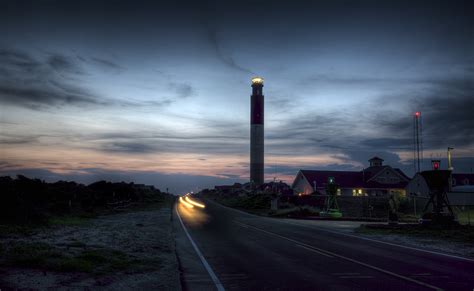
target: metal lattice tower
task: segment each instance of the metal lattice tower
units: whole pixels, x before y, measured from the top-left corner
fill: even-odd
[[[414,167],[415,173],[417,173],[421,172],[422,168],[423,158],[423,150],[422,129],[422,123],[421,112],[417,111],[414,115]]]

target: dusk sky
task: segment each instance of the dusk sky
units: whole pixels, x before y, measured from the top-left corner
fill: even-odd
[[[472,172],[474,165],[474,6],[472,1],[216,1],[166,1],[10,1],[0,0],[0,175],[22,174],[51,181],[62,179],[88,183],[101,179],[151,184],[176,193],[222,184],[249,181],[250,106],[251,77],[262,76],[265,80],[265,156],[267,180],[277,179],[291,183],[298,169],[362,170],[374,154],[385,159],[385,163],[402,169],[409,176],[413,175],[413,113],[420,110],[423,117],[424,168],[429,169],[431,157],[442,159],[442,167],[446,168],[446,147],[453,147],[454,172]]]

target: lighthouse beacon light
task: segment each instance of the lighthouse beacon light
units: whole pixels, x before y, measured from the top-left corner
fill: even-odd
[[[252,83],[253,84],[263,84],[264,79],[260,77],[255,77],[251,79]]]

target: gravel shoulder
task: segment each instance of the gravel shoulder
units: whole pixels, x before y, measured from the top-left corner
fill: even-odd
[[[81,289],[141,289],[180,290],[178,263],[176,258],[174,237],[171,220],[171,207],[164,207],[159,209],[116,214],[101,216],[90,220],[83,224],[74,226],[58,226],[40,230],[29,236],[22,236],[2,238],[0,242],[4,253],[16,245],[34,245],[46,246],[62,259],[69,263],[93,263],[92,269],[88,271],[55,270],[50,268],[3,265],[0,269],[0,289],[56,289],[60,290]]]

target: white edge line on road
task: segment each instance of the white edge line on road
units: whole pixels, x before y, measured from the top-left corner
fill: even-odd
[[[225,291],[225,289],[220,281],[216,275],[207,261],[204,257],[194,241],[185,226],[181,218],[179,213],[177,204],[176,203],[175,208],[176,212],[182,227],[186,234],[193,247],[200,259],[205,268],[209,274],[215,285],[218,291]]]
[[[337,231],[330,230],[323,228],[315,226],[307,225],[302,224],[293,222],[286,220],[280,220],[283,222],[288,224],[301,226],[306,228],[319,230],[324,231],[331,233],[338,234],[346,236],[379,243],[397,247],[413,250],[432,254],[449,257],[452,258],[474,262],[474,259],[443,253],[427,250],[417,248],[403,245],[400,245],[393,243],[382,241],[365,237],[341,232]]]
[[[324,231],[331,233],[338,234],[346,236],[360,239],[379,243],[397,247],[428,253],[443,256],[467,261],[474,262],[474,259],[469,258],[460,256],[454,255],[433,251],[402,245],[392,243],[378,240],[356,235],[347,234],[339,231],[335,231],[315,226],[307,225],[291,222],[285,219],[281,219],[265,217],[260,216],[229,207],[223,205],[216,202],[214,203],[234,211],[240,213],[264,219],[275,221],[279,221],[285,223],[304,227],[306,228],[319,230]],[[304,221],[309,221],[308,219]]]
[[[324,253],[326,253],[335,257],[355,263],[377,271],[408,281],[412,282],[425,287],[436,290],[442,290],[441,288],[419,281],[415,279],[398,274],[366,263],[353,259],[344,256],[328,251],[312,246],[287,237],[276,233],[272,232],[250,225],[235,221],[238,225],[239,224],[245,225],[255,230],[263,232],[274,236],[279,237],[284,239],[301,245],[318,251]]]

